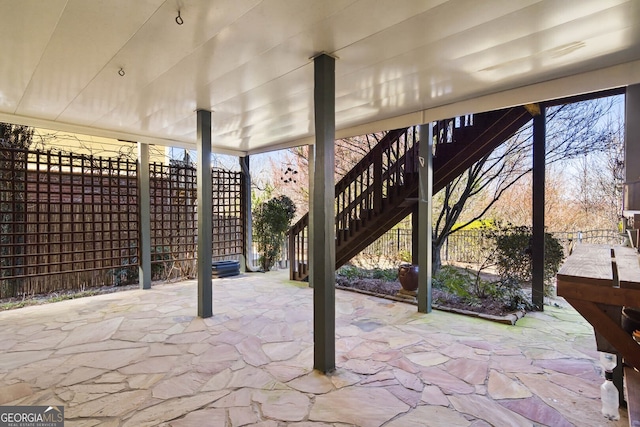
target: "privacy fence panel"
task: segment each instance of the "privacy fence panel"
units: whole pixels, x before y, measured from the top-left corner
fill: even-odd
[[[168,165],[161,163],[152,163],[150,167],[150,180],[151,218],[152,278],[194,277],[196,273],[197,222],[196,170],[193,165],[179,163]]]
[[[151,213],[152,277],[166,279],[182,277],[194,277],[196,273],[197,231],[197,205],[196,168],[192,163],[173,162],[169,165],[156,163],[150,165]],[[242,182],[241,173],[217,169],[212,169],[212,260],[237,259],[243,252],[244,239],[241,202]]]
[[[0,166],[1,236],[0,293],[1,297],[107,284],[111,284],[120,280],[128,267],[137,265],[138,240],[138,222],[136,162],[125,159],[113,159],[47,152],[33,152],[17,149],[2,149]]]
[[[212,243],[212,256],[214,260],[236,259],[243,254],[244,243],[242,201],[243,178],[241,173],[218,169],[213,169],[212,174],[213,201],[212,208],[212,226],[213,230]]]
[[[138,278],[139,226],[137,164],[135,159],[81,156],[68,153],[7,148],[0,148],[0,298],[87,287],[136,283]],[[152,269],[152,279],[186,278],[195,276],[197,233],[196,167],[191,164],[155,164],[150,165]],[[213,230],[212,243],[214,259],[233,259],[242,254],[244,239],[241,214],[241,173],[213,169]]]

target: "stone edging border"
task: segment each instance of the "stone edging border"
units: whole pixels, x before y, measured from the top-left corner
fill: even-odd
[[[447,307],[435,304],[431,306],[437,310],[479,318],[499,323],[510,325],[514,326],[519,319],[525,316],[525,311],[519,310],[507,314],[503,316],[499,316],[482,313],[461,309]],[[401,297],[384,294],[362,290],[355,288],[338,285],[336,285],[336,289],[344,290],[394,301],[417,305],[415,298],[407,297]]]

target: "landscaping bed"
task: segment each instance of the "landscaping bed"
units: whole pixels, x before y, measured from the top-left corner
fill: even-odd
[[[524,315],[526,308],[513,301],[513,295],[507,295],[491,292],[485,292],[479,296],[472,290],[465,290],[461,284],[453,288],[458,294],[440,285],[443,279],[437,278],[433,281],[432,292],[432,305],[436,309],[480,317],[511,324]],[[376,269],[370,270],[363,270],[350,266],[339,270],[336,279],[336,288],[350,290],[404,302],[416,303],[416,299],[405,292],[401,292],[402,288],[393,269],[383,270]],[[446,266],[447,279],[449,283],[452,275],[457,280],[470,280],[475,272],[467,268],[452,266]],[[482,282],[488,284],[498,280],[497,276],[490,274],[482,273]],[[517,292],[516,298],[529,298],[522,289],[521,292]]]

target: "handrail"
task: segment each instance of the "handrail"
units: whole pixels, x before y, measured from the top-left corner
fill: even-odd
[[[392,130],[387,133],[373,149],[362,158],[335,186],[335,224],[336,244],[339,248],[351,238],[357,238],[358,232],[369,232],[369,223],[378,230],[394,217],[374,219],[384,212],[388,211],[387,206],[397,209],[400,201],[407,197],[409,189],[417,186],[418,154],[417,127]],[[447,151],[451,152],[446,145],[459,152],[463,145],[475,140],[496,120],[497,111],[474,115],[468,115],[439,121],[434,124],[434,158],[443,149],[442,155],[448,157]],[[290,257],[290,276],[292,280],[301,280],[307,276],[309,263],[307,245],[309,217],[307,213],[288,230]],[[343,255],[348,256],[354,249],[347,246]],[[374,226],[375,221],[384,221]],[[368,235],[365,240],[373,237]]]
[[[343,231],[352,227],[356,221],[365,221],[369,219],[373,212],[379,212],[383,209],[384,197],[391,195],[392,186],[402,185],[403,179],[403,170],[417,170],[417,155],[405,155],[416,145],[416,128],[405,128],[389,131],[373,149],[362,158],[335,186],[336,224],[336,234],[338,243],[344,240]],[[307,274],[306,267],[308,263],[306,247],[307,243],[309,217],[307,213],[295,224],[288,230],[290,257],[290,271],[291,279],[299,278]],[[411,165],[405,165],[409,160]]]
[[[362,158],[335,186],[336,226],[336,244],[340,244],[347,238],[345,234],[384,210],[385,201],[397,195],[399,190],[405,183],[407,175],[418,172],[417,127],[396,129],[388,132],[373,149]],[[309,218],[308,213],[289,229],[290,271],[291,279],[299,279],[307,275],[308,262],[307,243]],[[453,142],[455,129],[472,126],[472,115],[461,118],[445,120],[436,123],[436,141]]]

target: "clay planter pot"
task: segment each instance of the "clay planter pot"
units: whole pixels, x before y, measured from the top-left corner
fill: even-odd
[[[407,291],[416,291],[418,288],[418,266],[409,264],[401,264],[399,267],[398,274],[400,283],[403,289]]]

